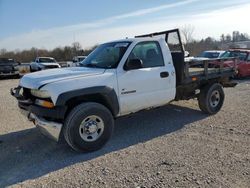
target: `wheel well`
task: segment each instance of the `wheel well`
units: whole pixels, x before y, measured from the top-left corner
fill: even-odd
[[[209,85],[210,86],[216,83],[218,83],[222,85],[223,86],[224,81],[225,83],[225,79],[223,78],[221,79],[216,79],[206,80],[202,80],[202,82],[198,82],[192,83],[182,86],[178,86],[176,90],[176,93],[175,100],[186,100],[194,98],[198,96],[196,92],[194,92],[198,89],[201,90],[205,88]]]
[[[96,94],[86,95],[74,97],[70,99],[66,102],[67,110],[65,115],[67,116],[70,111],[76,106],[84,102],[95,102],[103,105],[107,108],[109,109],[113,116],[117,116],[116,115],[110,103],[105,96],[101,95],[103,94]]]

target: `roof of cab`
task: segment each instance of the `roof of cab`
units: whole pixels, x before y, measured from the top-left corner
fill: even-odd
[[[250,53],[250,49],[238,48],[232,48],[234,49],[229,49],[229,51],[233,51],[246,52]]]
[[[117,40],[107,42],[105,43],[118,42],[136,42],[151,41],[155,41],[164,40],[164,38],[154,37],[138,37],[134,38],[129,38]]]
[[[208,52],[221,53],[226,52],[223,50],[207,50],[203,52]]]
[[[52,57],[36,57],[38,58],[42,58],[51,59],[55,59]]]

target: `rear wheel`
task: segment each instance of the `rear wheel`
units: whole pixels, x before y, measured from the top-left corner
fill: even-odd
[[[199,106],[202,111],[208,114],[214,114],[221,110],[222,105],[223,107],[224,99],[224,93],[223,88],[221,84],[215,83],[216,84],[209,85],[203,88],[200,93],[198,99]]]
[[[114,122],[113,117],[110,111],[104,106],[97,103],[89,102],[87,103],[83,103],[75,107],[69,114],[66,119],[63,130],[64,136],[67,142],[74,150],[79,151],[94,151],[99,149],[108,141],[112,134],[114,126]]]

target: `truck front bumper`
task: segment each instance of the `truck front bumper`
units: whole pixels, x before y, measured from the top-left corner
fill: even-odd
[[[63,125],[60,123],[55,122],[51,121],[48,121],[40,117],[39,117],[32,113],[30,113],[28,117],[29,120],[32,121],[41,132],[42,133],[52,139],[58,142],[59,140],[60,135],[61,131]]]
[[[0,72],[0,76],[14,76],[19,75],[19,71],[13,71],[9,72]]]
[[[30,99],[25,99],[23,95],[20,94],[20,87],[17,88],[11,89],[11,95],[13,95],[18,101],[18,105],[20,110],[22,114],[28,118],[28,120],[32,121],[41,132],[50,138],[51,138],[56,141],[59,141],[59,139],[61,131],[63,124],[59,122],[63,122],[64,116],[67,108],[63,106],[59,106],[52,108],[45,108],[37,105]]]
[[[45,119],[34,114],[29,112],[29,111],[22,109],[20,109],[21,113],[28,118],[28,120],[32,121],[35,125],[40,131],[41,133],[55,141],[59,142],[60,135],[62,128],[63,124],[61,123],[50,121],[45,120]]]

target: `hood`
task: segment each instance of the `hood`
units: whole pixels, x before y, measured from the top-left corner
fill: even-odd
[[[195,57],[191,60],[198,61],[210,60],[208,59],[210,58],[203,57]]]
[[[56,66],[54,65],[59,66],[59,64],[57,63],[39,63],[39,65],[48,66]]]
[[[82,67],[71,67],[69,68],[63,68],[51,69],[37,72],[28,74],[22,77],[20,81],[20,86],[28,88],[39,89],[40,87],[50,83],[59,81],[81,77],[93,76],[94,75],[103,74],[105,71],[105,69],[90,68]]]
[[[186,57],[184,58],[185,62],[188,62],[195,61],[193,62],[198,61],[196,62],[200,61],[209,60],[209,58],[200,57],[196,57],[190,56],[192,57]]]

